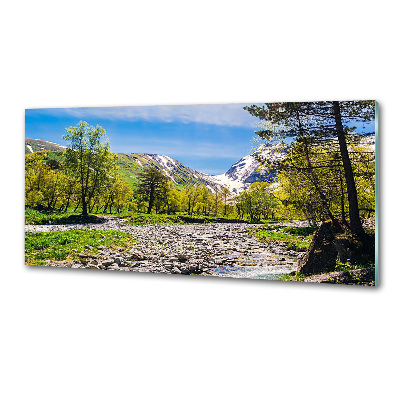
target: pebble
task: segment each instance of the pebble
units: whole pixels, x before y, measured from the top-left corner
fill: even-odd
[[[75,229],[107,230],[114,229],[130,233],[137,243],[129,248],[108,249],[102,245],[96,247],[102,251],[92,256],[79,254],[80,260],[68,265],[65,261],[56,264],[73,268],[89,268],[147,272],[159,272],[171,274],[194,274],[232,276],[230,271],[225,272],[221,269],[236,267],[242,268],[267,267],[274,274],[273,268],[287,268],[287,273],[296,269],[297,259],[303,254],[292,250],[287,252],[284,245],[277,242],[271,242],[267,244],[258,242],[256,238],[247,233],[243,228],[260,228],[260,225],[229,223],[174,225],[151,225],[137,226],[125,224],[122,219],[107,217],[105,222],[100,224],[42,225],[26,225],[25,230],[29,232],[60,231]]]

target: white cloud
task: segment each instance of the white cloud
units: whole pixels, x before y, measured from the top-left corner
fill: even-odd
[[[247,104],[212,104],[210,105],[182,105],[148,106],[116,107],[71,108],[59,109],[47,109],[46,111],[53,113],[66,113],[81,119],[91,117],[95,117],[112,120],[123,120],[134,121],[139,120],[169,122],[177,122],[188,123],[193,122],[225,126],[237,126],[254,127],[258,119],[252,116],[242,108]]]

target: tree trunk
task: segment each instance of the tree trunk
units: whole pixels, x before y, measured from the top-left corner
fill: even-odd
[[[87,203],[85,198],[83,196],[82,198],[82,216],[87,216],[88,214],[87,207]]]
[[[149,203],[147,211],[147,214],[150,214],[153,206],[154,200],[154,188],[152,185],[150,192]]]
[[[348,195],[349,211],[350,229],[353,234],[365,243],[367,237],[361,223],[358,204],[357,194],[352,167],[347,147],[340,109],[340,105],[338,101],[334,101],[333,104],[336,131],[339,143],[341,156],[344,169]]]
[[[343,181],[341,173],[340,174],[340,179],[341,197],[341,210],[342,220],[343,224],[347,226],[348,225],[346,219],[345,209],[344,198],[344,192]]]
[[[70,198],[71,196],[69,192],[68,193],[67,201],[65,207],[65,211],[63,212],[67,212],[69,206]]]

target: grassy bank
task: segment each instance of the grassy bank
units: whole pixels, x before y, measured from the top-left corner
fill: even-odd
[[[260,241],[265,242],[279,242],[285,244],[288,250],[306,251],[310,244],[314,233],[316,229],[315,227],[283,227],[274,224],[270,224],[261,229],[253,229],[249,230],[250,233],[257,237]]]
[[[128,246],[134,243],[133,236],[127,233],[115,230],[87,230],[82,230],[61,231],[43,232],[27,232],[25,235],[25,263],[29,265],[45,265],[50,261],[73,260],[79,260],[81,255],[90,255],[95,254],[103,247],[110,248],[123,247]]]
[[[137,225],[151,225],[201,223],[223,223],[230,222],[247,223],[247,220],[243,220],[231,215],[219,215],[215,216],[196,214],[191,215],[184,213],[171,214],[139,213],[135,213],[130,211],[126,211],[121,213],[96,213],[96,215],[90,215],[86,218],[79,215],[80,210],[70,210],[66,212],[44,211],[40,211],[27,208],[25,210],[25,224],[30,225],[59,224],[63,224],[86,223],[90,222],[95,223],[100,221],[101,216],[112,216],[126,219],[128,224]]]

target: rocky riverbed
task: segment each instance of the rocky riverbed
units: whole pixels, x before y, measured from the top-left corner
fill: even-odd
[[[273,279],[280,275],[290,273],[296,270],[298,258],[303,254],[292,250],[287,251],[284,245],[277,243],[262,243],[246,232],[245,228],[256,228],[260,225],[233,223],[195,224],[185,225],[148,225],[140,226],[128,225],[122,219],[107,217],[102,223],[94,224],[48,225],[27,225],[24,230],[32,232],[55,231],[77,229],[105,230],[114,229],[130,233],[136,242],[131,248],[119,248],[113,251],[104,247],[95,255],[91,256],[83,254],[77,254],[79,261],[67,262],[49,262],[48,264],[60,267],[101,269],[174,274],[192,274],[221,276],[238,278]]]

